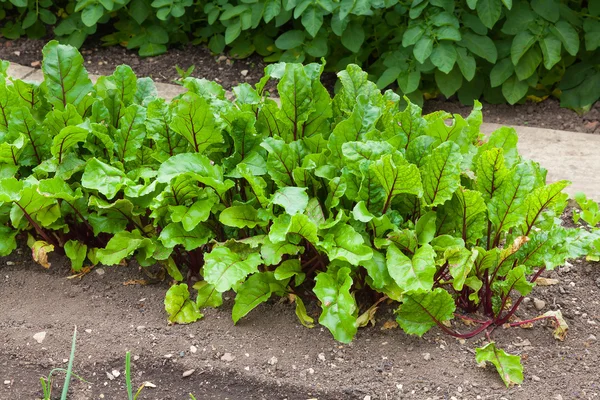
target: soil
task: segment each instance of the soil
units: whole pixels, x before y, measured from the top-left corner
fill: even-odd
[[[149,76],[158,82],[170,82],[179,77],[175,68],[175,64],[186,71],[191,65],[196,67],[191,76],[213,80],[221,84],[224,88],[229,89],[243,82],[254,84],[263,76],[263,71],[266,65],[257,54],[246,59],[236,60],[223,55],[214,55],[204,46],[183,46],[170,49],[167,54],[151,58],[140,58],[135,51],[116,46],[103,48],[93,37],[81,50],[85,60],[88,71],[93,74],[111,74],[116,66],[122,64],[129,64],[138,76]],[[589,112],[581,116],[571,110],[560,107],[558,100],[549,99],[540,103],[529,102],[512,106],[485,104],[483,108],[484,121],[512,125],[522,125],[589,133],[600,133],[600,102],[596,103]],[[27,66],[40,67],[41,51],[47,40],[18,39],[12,41],[0,38],[0,58]],[[434,99],[424,102],[424,112],[443,110],[465,116],[471,111],[470,107],[461,105],[457,100]],[[325,73],[322,79],[327,89],[332,90],[337,77],[331,73]]]
[[[280,301],[263,304],[234,326],[230,318],[234,294],[229,294],[222,308],[205,310],[205,319],[193,324],[168,326],[162,302],[169,282],[148,285],[130,284],[147,276],[133,263],[127,267],[97,267],[81,279],[66,279],[70,270],[64,258],[51,253],[52,266],[47,270],[32,262],[27,247],[22,247],[8,257],[0,258],[0,399],[32,399],[41,397],[39,379],[55,368],[66,367],[74,325],[78,328],[77,347],[74,371],[88,382],[72,381],[70,400],[125,398],[124,363],[126,351],[131,351],[134,388],[147,381],[157,387],[144,389],[141,399],[188,399],[188,393],[193,393],[197,399],[379,400],[388,399],[596,399],[600,397],[600,347],[597,341],[600,336],[600,280],[597,273],[600,264],[578,260],[557,270],[545,272],[542,276],[559,280],[557,285],[537,287],[516,315],[522,319],[531,318],[549,310],[561,310],[569,326],[569,332],[564,343],[553,339],[551,323],[540,321],[532,329],[512,328],[495,330],[491,337],[507,352],[521,355],[525,373],[524,385],[506,389],[492,366],[480,367],[475,363],[474,350],[486,340],[481,336],[467,341],[453,339],[435,328],[420,338],[405,335],[399,328],[384,329],[384,324],[394,319],[393,308],[381,308],[378,313],[376,326],[360,329],[355,341],[348,345],[336,343],[324,327],[304,328],[296,319],[293,305]],[[54,386],[54,396],[60,393],[63,376],[59,374]],[[316,320],[319,314],[316,304],[308,303],[309,312]],[[47,332],[42,344],[35,341],[34,334]],[[534,306],[536,299],[545,301],[544,309],[538,311]],[[183,372],[194,370],[190,376],[183,378]]]

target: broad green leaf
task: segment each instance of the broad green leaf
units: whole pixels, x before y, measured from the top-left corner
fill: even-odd
[[[44,196],[53,198],[62,199],[67,201],[72,202],[82,197],[82,192],[80,188],[74,191],[69,185],[69,184],[62,179],[58,178],[53,178],[49,179],[46,179],[39,181],[38,190],[39,193]]]
[[[86,258],[87,254],[87,245],[75,240],[70,240],[65,243],[64,248],[65,252],[67,256],[71,261],[71,268],[74,272],[78,272],[83,268],[83,264]]]
[[[213,206],[219,203],[219,198],[215,195],[210,196],[197,200],[192,204],[189,207],[184,205],[178,206],[169,206],[169,210],[171,213],[171,218],[173,222],[181,222],[183,227],[187,231],[192,231],[199,223],[206,221],[209,217]]]
[[[373,253],[371,247],[364,244],[364,239],[352,226],[345,224],[337,224],[326,233],[321,244],[328,256],[329,260],[338,260],[345,261],[353,265],[360,265],[361,262],[371,259]]]
[[[266,265],[278,265],[281,261],[284,255],[295,255],[299,253],[302,248],[286,241],[276,242],[278,243],[272,243],[268,236],[265,241],[261,247],[261,255]]]
[[[164,99],[155,99],[148,104],[147,109],[147,118],[145,122],[147,135],[153,139],[158,151],[158,156],[155,154],[159,161],[164,161],[170,157],[177,154],[184,153],[189,145],[186,139],[171,129],[170,124],[172,120],[172,116]]]
[[[417,41],[413,49],[413,53],[416,60],[420,63],[424,63],[429,58],[432,53],[433,49],[433,38],[428,35],[424,35]]]
[[[186,139],[192,147],[195,152],[203,154],[211,145],[222,143],[222,136],[212,108],[204,98],[194,93],[188,92],[175,102],[171,124],[170,125],[171,129]]]
[[[474,244],[484,235],[485,226],[487,219],[485,213],[487,209],[483,195],[478,191],[466,189],[461,187],[455,193],[447,207],[448,215],[451,219],[458,236],[462,238],[465,243]]]
[[[563,180],[536,189],[527,195],[525,202],[526,214],[525,223],[523,227],[523,234],[528,235],[532,228],[540,219],[545,211],[553,211],[552,217],[559,217],[562,213],[567,204],[568,198],[568,194],[562,192],[571,182]]]
[[[182,274],[172,257],[167,257],[169,258],[165,261],[161,263],[163,265],[167,272],[175,281],[180,282],[184,279]]]
[[[0,225],[0,256],[4,257],[10,255],[17,247],[16,236],[19,232],[18,230],[14,230],[7,226]]]
[[[476,250],[470,251],[463,247],[458,248],[449,248],[444,253],[444,257],[448,263],[449,271],[453,279],[452,284],[454,289],[458,291],[462,290],[473,267],[478,255],[478,251]]]
[[[357,331],[357,327],[356,323],[358,310],[355,299],[350,292],[353,281],[350,275],[350,268],[344,267],[334,271],[330,271],[319,273],[315,278],[316,283],[313,290],[322,304],[322,312],[318,322],[328,328],[336,340],[345,343],[351,342]]]
[[[424,245],[430,243],[434,239],[437,229],[436,224],[437,216],[436,212],[431,211],[420,216],[416,223],[415,230],[417,237],[419,245]]]
[[[532,163],[521,163],[512,169],[507,176],[502,188],[496,192],[494,196],[488,204],[489,219],[492,223],[497,235],[507,231],[511,228],[519,225],[524,222],[527,214],[527,209],[525,206],[525,201],[528,194],[534,189],[535,181],[535,172]]]
[[[20,200],[22,196],[22,192],[24,187],[24,182],[13,177],[6,178],[0,179],[0,202],[16,202]]]
[[[247,205],[242,205],[236,206],[229,207],[222,211],[219,217],[219,221],[225,225],[233,227],[242,228],[248,227],[253,228],[262,222],[258,215],[258,211],[254,207]]]
[[[273,203],[283,207],[290,216],[298,213],[303,213],[308,205],[309,198],[306,192],[306,188],[294,187],[288,187],[279,188],[274,194],[272,200]]]
[[[530,293],[534,286],[534,284],[530,283],[526,276],[527,268],[523,265],[518,266],[518,267],[511,269],[503,281],[496,282],[497,285],[503,296],[508,296],[512,290],[516,290],[522,296],[526,296]]]
[[[146,248],[153,252],[155,246],[149,238],[143,238],[139,231],[135,230],[131,232],[119,232],[112,237],[104,249],[99,249],[96,254],[97,258],[102,264],[109,265],[116,265],[133,254],[138,249]]]
[[[557,22],[560,17],[560,2],[557,0],[531,0],[531,6],[534,11],[539,15],[545,19],[551,22]]]
[[[169,323],[186,324],[194,322],[203,317],[203,315],[199,312],[198,307],[195,302],[190,299],[190,295],[187,284],[172,285],[167,292],[164,301],[165,309],[169,315]]]
[[[388,270],[390,275],[402,290],[403,292],[422,291],[426,291],[431,290],[433,283],[433,277],[436,271],[435,258],[435,252],[431,246],[427,244],[418,248],[411,259],[399,250],[396,246],[392,244],[388,247],[386,257]]]
[[[462,83],[462,74],[460,71],[460,69],[455,66],[455,67],[448,72],[449,73],[444,73],[441,69],[435,70],[435,80],[437,85],[444,96],[448,98],[454,94],[461,87]]]
[[[46,86],[48,91],[47,95],[49,102],[59,109],[65,109],[68,104],[78,105],[85,97],[91,93],[93,86],[83,65],[84,61],[82,57],[77,50],[73,47],[60,44],[56,41],[52,39],[42,50],[43,58],[42,69]]]
[[[132,181],[128,178],[126,176],[124,172],[105,163],[95,158],[93,158],[88,161],[83,174],[81,182],[84,188],[96,190],[104,195],[109,199],[113,199],[123,186],[131,185]]]
[[[503,350],[496,347],[495,342],[490,342],[482,347],[476,349],[476,361],[479,363],[491,362],[496,368],[506,386],[509,387],[516,384],[519,385],[523,383],[523,368],[520,361],[521,357],[514,355],[509,355]]]
[[[516,35],[513,39],[511,47],[511,58],[513,65],[517,65],[519,61],[536,42],[537,42],[538,38],[527,30],[523,30],[523,31]]]
[[[114,138],[115,142],[115,151],[118,158],[123,164],[128,161],[132,161],[136,159],[136,154],[138,150],[142,145],[146,135],[144,122],[146,119],[146,109],[136,104],[132,104],[123,111],[123,115],[118,122],[118,129],[116,130]]]
[[[499,19],[501,15],[502,11],[502,4],[500,0],[478,0],[476,8],[478,15],[482,22],[487,28],[491,29]]]
[[[549,70],[561,60],[561,44],[560,40],[555,37],[551,36],[546,36],[539,42],[543,57],[544,61],[544,67]]]
[[[517,78],[521,80],[525,80],[531,77],[535,73],[543,58],[540,50],[537,46],[529,49],[521,58],[518,63],[515,67],[515,71]]]
[[[506,57],[495,64],[490,73],[490,83],[491,87],[496,87],[502,85],[509,77],[513,75],[514,71],[514,66],[510,58]]]
[[[317,226],[307,215],[301,214],[296,214],[292,216],[285,214],[274,220],[269,233],[269,238],[272,243],[276,243],[285,242],[290,234],[292,239],[296,236],[305,239],[314,245],[319,244],[319,238],[317,234]],[[293,242],[297,244],[299,242]]]
[[[431,206],[442,204],[451,198],[453,194],[458,188],[460,184],[460,166],[462,161],[462,157],[459,146],[453,142],[445,142],[434,149],[429,156],[427,156],[420,170],[423,184],[424,196],[425,203]]]
[[[421,196],[423,190],[423,186],[421,182],[421,175],[416,165],[408,163],[403,157],[390,154],[382,157],[374,163],[371,164],[370,168],[378,179],[386,194],[386,199],[383,210],[384,214],[389,207],[394,197],[400,194],[405,193]]]
[[[222,295],[221,293],[217,291],[213,285],[211,285],[205,281],[200,281],[194,284],[193,288],[197,290],[197,294],[196,303],[199,309],[206,307],[211,307],[216,308],[221,306],[223,302]]]
[[[489,37],[480,35],[468,31],[463,33],[462,38],[461,44],[474,54],[485,59],[491,63],[495,63],[498,56],[498,52],[496,47],[493,41]]]
[[[516,103],[522,99],[528,92],[529,86],[526,81],[519,80],[517,76],[513,75],[505,81],[502,85],[502,93],[506,99],[511,105]]]
[[[218,194],[221,195],[231,188],[235,184],[230,180],[224,180],[222,169],[220,165],[214,165],[208,157],[197,153],[183,153],[171,157],[159,167],[156,179],[159,183],[169,183],[175,178],[186,173],[189,177],[215,189]]]
[[[203,269],[203,276],[206,282],[214,286],[218,292],[224,292],[229,290],[238,282],[244,279],[248,275],[258,271],[258,266],[263,263],[260,254],[256,253],[251,253],[247,255],[234,253],[227,247],[216,247],[209,253],[204,255],[205,263]]]
[[[188,231],[183,227],[181,223],[175,223],[175,222],[167,225],[160,233],[159,239],[166,248],[173,248],[178,245],[182,245],[186,251],[190,251],[196,249],[205,244],[209,241],[213,235],[212,231],[204,225],[200,224],[193,229]]]
[[[285,290],[286,282],[277,280],[272,272],[262,272],[251,275],[238,289],[234,305],[232,311],[232,318],[235,324],[243,317],[260,304],[268,300],[274,292],[282,294]]]
[[[274,274],[275,279],[282,281],[294,277],[295,279],[294,285],[299,286],[305,280],[306,274],[302,271],[302,267],[299,259],[290,259],[283,262],[275,269]]]
[[[559,20],[554,26],[550,26],[550,30],[555,37],[559,39],[562,43],[566,51],[573,56],[576,56],[579,51],[580,42],[578,33],[573,26],[564,20]]]
[[[421,292],[405,295],[403,302],[398,311],[396,320],[402,329],[408,334],[422,336],[434,326],[437,324],[441,324],[453,318],[455,309],[454,299],[447,291],[441,288],[438,288],[433,291]]]
[[[271,177],[279,187],[294,186],[294,179],[292,171],[299,166],[301,162],[299,153],[296,146],[292,144],[288,144],[281,140],[270,138],[266,138],[261,145],[268,151],[267,166],[268,172]]]
[[[478,159],[476,166],[476,184],[477,188],[483,197],[487,200],[491,199],[498,190],[502,188],[505,178],[509,171],[504,164],[503,148],[491,148],[491,149],[484,151]]]
[[[51,150],[52,155],[56,158],[59,164],[63,161],[66,151],[81,142],[85,142],[90,132],[88,130],[78,126],[67,126],[60,131],[53,139]]]

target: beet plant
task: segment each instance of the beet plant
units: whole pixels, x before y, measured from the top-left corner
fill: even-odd
[[[359,328],[376,321],[378,307],[385,302],[396,307],[397,324],[408,334],[422,336],[434,327],[460,339],[486,334],[490,342],[477,350],[476,360],[493,362],[507,385],[523,382],[519,356],[508,355],[489,338],[496,327],[549,319],[555,324],[555,337],[562,340],[568,329],[558,310],[521,322],[515,313],[542,273],[562,265],[567,259],[593,254],[599,233],[563,227],[560,217],[567,204],[566,181],[546,184],[546,170],[518,155],[516,131],[504,127],[486,137],[480,133],[481,104],[466,118],[441,112],[422,116],[421,109],[391,92],[381,93],[362,70],[352,64],[338,74],[342,86],[333,99],[320,82],[323,65],[272,64],[255,88],[245,83],[234,88],[232,98],[216,83],[189,77],[181,80],[187,91],[169,103],[158,97],[151,79],[137,78],[128,66],[119,66],[114,73],[92,84],[83,66],[83,59],[74,48],[51,42],[44,48],[44,84],[0,78],[0,256],[15,250],[17,237],[27,237],[36,261],[48,268],[47,253],[54,249],[71,258],[74,272],[90,264],[117,265],[135,258],[141,267],[160,263],[176,283],[166,293],[165,306],[171,323],[190,323],[202,318],[202,309],[223,305],[223,292],[235,291],[232,319],[236,323],[274,295],[294,301],[300,323],[311,328],[315,323],[304,304],[317,299],[322,310],[317,322],[329,329],[336,340],[350,343]],[[276,83],[279,102],[266,89],[272,80]]]

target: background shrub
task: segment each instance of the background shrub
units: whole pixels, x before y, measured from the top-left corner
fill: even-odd
[[[559,97],[562,105],[584,111],[600,97],[600,0],[580,1],[538,0],[469,0],[463,1],[435,0],[219,0],[205,1],[183,0],[87,0],[65,1],[35,0],[0,0],[1,34],[8,38],[23,36],[41,37],[46,34],[46,25],[54,26],[53,31],[60,41],[79,47],[86,38],[99,30],[105,43],[111,45],[119,44],[138,51],[141,56],[152,56],[166,52],[168,43],[206,43],[213,52],[220,53],[228,49],[231,57],[244,58],[255,52],[269,61],[302,62],[325,58],[329,69],[340,70],[352,62],[364,67],[381,89],[391,84],[415,102],[422,103],[422,99],[440,94],[447,97],[457,94],[461,102],[472,105],[474,99],[482,98],[491,103],[507,102],[513,104],[529,96],[537,100],[553,95]]]

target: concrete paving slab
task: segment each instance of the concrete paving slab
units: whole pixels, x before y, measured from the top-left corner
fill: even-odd
[[[578,192],[584,192],[589,197],[600,202],[600,135],[573,132],[521,126],[514,126],[519,136],[518,150],[523,156],[538,162],[548,170],[548,180],[552,182],[565,179],[571,181],[572,185],[567,188],[566,192],[572,195]],[[499,124],[484,123],[482,127],[482,133],[490,133],[503,126]]]
[[[9,66],[8,71],[8,75],[17,79],[24,79],[34,71],[34,69],[30,67],[28,67],[13,63],[12,62]]]
[[[184,93],[187,90],[181,86],[177,85],[156,82],[155,85],[156,85],[159,96],[164,98],[168,101],[172,100],[175,97],[180,94]]]

